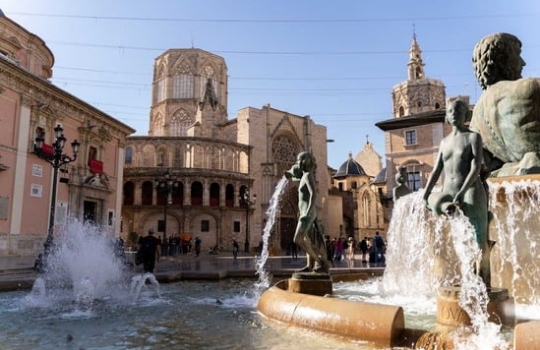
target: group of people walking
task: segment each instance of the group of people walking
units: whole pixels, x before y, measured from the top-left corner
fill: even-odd
[[[354,257],[357,252],[361,255],[361,262],[379,265],[384,265],[386,261],[385,259],[386,245],[378,230],[374,237],[365,237],[358,242],[352,237],[346,239],[343,237],[330,239],[327,235],[326,240],[326,244],[328,260],[335,264],[346,259],[350,268],[354,267]]]

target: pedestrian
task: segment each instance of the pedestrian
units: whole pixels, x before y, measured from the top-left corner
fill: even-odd
[[[368,257],[368,249],[369,251],[368,242],[368,238],[367,236],[359,242],[359,249],[362,255],[362,263],[367,263]]]
[[[237,241],[235,240],[233,240],[233,255],[234,263],[237,263],[237,258],[239,249],[239,245]]]
[[[261,256],[262,256],[262,252],[264,247],[264,243],[262,239],[261,239],[258,246],[258,255]]]
[[[201,251],[201,247],[202,241],[199,237],[196,237],[195,242],[195,249],[196,257],[199,257]]]
[[[295,242],[293,240],[290,245],[292,260],[298,260],[298,248]]]
[[[330,240],[330,236],[327,236],[326,238],[326,242],[327,258],[332,264],[333,265],[335,250],[335,239]]]
[[[355,244],[354,239],[353,237],[349,237],[347,243],[347,247],[345,252],[349,270],[351,270],[354,266],[354,262]]]
[[[341,237],[336,240],[335,251],[335,260],[336,262],[340,262],[343,258],[344,252],[344,241],[343,237]]]
[[[155,232],[153,228],[150,228],[147,236],[141,237],[138,242],[139,246],[137,254],[137,258],[143,265],[143,272],[153,273],[154,271],[156,261],[159,262],[161,254],[160,240],[154,236]]]
[[[383,239],[380,235],[379,231],[376,231],[375,237],[374,237],[373,241],[374,245],[375,257],[375,262],[378,266],[379,262],[381,264],[385,264],[385,255],[384,257],[385,249],[385,244]]]

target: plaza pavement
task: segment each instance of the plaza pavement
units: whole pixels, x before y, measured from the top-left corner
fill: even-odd
[[[161,261],[156,264],[154,274],[160,283],[172,282],[182,280],[216,280],[226,278],[259,278],[256,269],[257,256],[240,253],[235,262],[230,252],[223,252],[217,255],[203,253],[197,258],[194,253],[172,257],[162,257]],[[31,288],[38,274],[33,270],[33,266],[35,257],[31,256],[21,257],[11,256],[9,257],[0,257],[0,291],[5,291]],[[289,278],[297,270],[305,266],[306,262],[306,255],[299,255],[297,260],[285,255],[269,256],[263,269],[275,277]],[[356,254],[353,268],[349,269],[346,260],[339,261],[330,270],[331,275],[357,274],[380,275],[384,272],[384,267],[375,267],[361,262],[361,256]],[[142,265],[134,268],[133,273],[142,273]],[[133,260],[133,254],[128,254],[128,260]]]

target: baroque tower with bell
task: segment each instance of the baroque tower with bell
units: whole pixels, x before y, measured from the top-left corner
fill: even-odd
[[[385,148],[387,171],[387,193],[392,193],[392,188],[396,185],[395,176],[403,167],[407,175],[407,184],[411,191],[416,191],[423,187],[427,181],[437,154],[440,142],[447,132],[444,121],[446,96],[444,83],[440,80],[426,77],[424,62],[421,49],[413,30],[413,39],[409,51],[409,58],[407,64],[407,80],[395,85],[392,90],[393,117],[375,124],[385,132]]]

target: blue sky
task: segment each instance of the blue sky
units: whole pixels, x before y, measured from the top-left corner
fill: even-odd
[[[346,160],[350,151],[354,156],[361,151],[368,135],[378,153],[384,157],[384,133],[373,124],[392,117],[391,87],[407,78],[407,63],[414,25],[425,63],[426,76],[443,80],[446,86],[447,97],[460,94],[470,95],[474,104],[481,91],[472,73],[471,56],[475,43],[487,34],[502,31],[517,35],[523,42],[524,76],[540,76],[540,0],[445,1],[441,0],[288,0],[61,0],[0,0],[0,7],[7,16],[43,39],[55,55],[53,83],[136,129],[139,136],[147,134],[154,59],[167,49],[194,47],[212,52],[226,58],[229,75],[228,116],[234,119],[238,110],[247,106],[259,108],[268,103],[275,108],[300,115],[310,115],[314,121],[327,127],[328,138],[336,141],[328,144],[328,165],[336,168]]]

